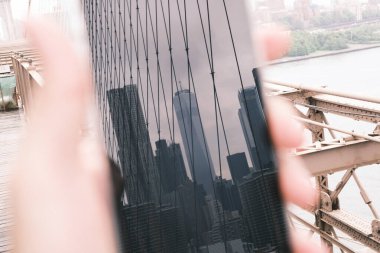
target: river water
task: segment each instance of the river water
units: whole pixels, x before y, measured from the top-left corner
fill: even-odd
[[[380,96],[380,48],[371,49],[343,54],[288,63],[270,66],[264,70],[264,78],[272,80],[276,80],[293,83],[318,86],[326,85],[330,89],[338,90],[360,94],[364,94],[374,96]],[[369,208],[365,205],[358,188],[352,177],[341,194],[340,197],[341,208],[367,220],[372,220],[372,214]],[[359,168],[356,171],[375,207],[380,211],[380,165],[372,165]],[[338,127],[349,131],[353,130],[367,134],[373,131],[375,125],[346,119],[329,114],[326,115],[330,123]],[[329,179],[332,190],[343,175],[342,172],[331,175]],[[359,252],[368,252],[357,244],[352,242],[348,239],[343,239],[343,242],[347,242]],[[348,236],[340,235],[344,238]]]

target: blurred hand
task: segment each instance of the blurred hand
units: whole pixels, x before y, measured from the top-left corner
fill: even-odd
[[[16,252],[41,253],[66,253],[103,252],[112,253],[116,252],[116,235],[114,226],[108,171],[104,150],[97,139],[83,138],[81,127],[85,124],[87,109],[93,100],[93,91],[87,59],[81,59],[75,53],[68,40],[53,27],[45,23],[29,25],[29,33],[36,49],[41,53],[44,64],[45,85],[37,97],[34,109],[27,127],[27,135],[21,151],[13,181],[13,188],[16,223]],[[318,197],[310,184],[309,176],[297,160],[291,160],[284,155],[285,149],[299,146],[302,141],[302,127],[297,123],[290,120],[287,112],[291,113],[291,108],[276,100],[272,105],[269,119],[272,135],[281,157],[281,187],[286,200],[301,206],[313,205]],[[267,52],[268,59],[273,59],[286,51],[288,40],[286,36],[271,33],[262,36]],[[317,246],[294,235],[293,240],[294,252],[318,253],[323,251]]]
[[[271,134],[279,156],[280,168],[280,186],[285,200],[306,209],[306,208],[315,207],[319,198],[319,194],[312,186],[310,181],[311,175],[305,170],[301,161],[294,157],[287,155],[289,149],[299,147],[303,141],[303,132],[304,128],[301,124],[290,117],[293,114],[295,114],[294,109],[289,103],[279,99],[270,99],[268,108],[269,110],[269,122]],[[289,34],[281,30],[274,29],[269,31],[261,31],[259,34],[259,40],[266,52],[266,59],[269,61],[274,60],[284,55],[288,50],[290,43]],[[310,242],[310,238],[297,234],[293,230],[292,239],[294,253],[301,253],[317,253],[326,252],[321,247],[314,242]]]
[[[78,57],[72,47],[70,41],[57,31],[58,30],[47,22],[38,22],[28,26],[28,32],[33,45],[41,55],[44,66],[44,76],[45,84],[36,95],[32,110],[32,114],[28,116],[26,139],[22,145],[13,180],[13,187],[16,227],[15,235],[16,241],[16,252],[41,253],[82,253],[86,252],[97,253],[116,253],[116,235],[113,222],[112,199],[110,189],[108,165],[103,148],[96,136],[88,136],[83,131],[88,119],[88,113],[93,97],[93,91],[88,63],[88,59]]]

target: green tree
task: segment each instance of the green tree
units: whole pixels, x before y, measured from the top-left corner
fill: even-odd
[[[349,48],[343,35],[343,34],[336,33],[332,33],[327,35],[326,40],[322,47],[321,46],[321,50],[337,50]]]

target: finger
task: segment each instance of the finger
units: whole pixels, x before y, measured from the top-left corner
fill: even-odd
[[[284,29],[277,27],[269,30],[267,29],[260,29],[258,32],[258,38],[262,48],[265,50],[265,56],[268,61],[274,60],[283,56],[286,54],[290,46],[290,38],[289,33],[284,30]]]
[[[54,26],[47,22],[37,21],[31,21],[27,27],[33,47],[35,47],[40,54],[42,58],[44,69],[45,86],[36,95],[36,102],[33,109],[30,123],[34,139],[38,141],[42,147],[46,147],[47,151],[52,154],[59,154],[64,157],[66,153],[73,152],[73,148],[79,139],[79,127],[84,119],[86,97],[90,89],[90,83],[87,66],[86,62],[77,56],[68,39],[57,30]],[[45,130],[49,127],[49,131]]]
[[[305,209],[312,209],[315,207],[318,197],[318,193],[312,186],[310,181],[311,175],[305,170],[301,161],[295,157],[290,157],[286,148],[295,148],[302,144],[303,140],[303,126],[289,115],[294,114],[294,109],[289,104],[282,100],[278,99],[272,99],[268,101],[269,114],[268,117],[272,138],[278,150],[280,165],[280,184],[284,198],[284,199],[297,205]]]
[[[327,253],[326,247],[322,246],[311,240],[311,237],[297,233],[293,232],[292,237],[292,242],[293,252],[296,253]]]
[[[305,209],[310,210],[314,210],[315,207],[318,200],[318,193],[313,187],[310,180],[311,176],[304,168],[301,161],[295,157],[290,157],[283,151],[279,151],[279,160],[281,165],[280,172],[280,185],[284,199],[289,202],[291,202]]]
[[[272,138],[275,145],[279,148],[293,148],[297,147],[301,145],[303,141],[303,132],[304,128],[303,125],[290,116],[295,114],[294,108],[291,107],[289,103],[288,103],[283,100],[273,98],[268,101],[268,121],[270,128]]]

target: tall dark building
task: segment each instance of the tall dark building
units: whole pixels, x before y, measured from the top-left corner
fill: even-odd
[[[266,127],[266,121],[257,87],[255,86],[242,90],[239,94],[242,115],[245,115],[249,126],[245,131],[250,134],[256,145],[255,149],[250,150],[255,151],[258,159],[255,163],[256,172],[252,173],[239,184],[239,189],[242,205],[242,210],[245,223],[249,234],[248,239],[248,243],[252,243],[255,248],[255,252],[288,252],[289,250],[285,219],[281,202],[281,198],[278,186],[278,175],[275,164],[275,159],[271,143],[268,136]]]
[[[242,226],[243,226],[242,222],[242,218],[241,216],[237,216],[235,217],[229,217],[227,220],[225,225],[223,225],[224,227],[226,240],[229,241],[233,240],[240,239],[243,237],[243,231]]]
[[[123,234],[124,238],[121,239],[125,253],[144,252],[159,252],[161,247],[160,242],[160,234],[159,219],[158,214],[156,211],[156,207],[154,203],[147,203],[134,206],[127,206],[123,208],[121,221],[122,223]]]
[[[278,199],[280,194],[277,187],[273,187],[278,184],[277,174],[270,170],[263,170],[265,171],[252,173],[250,177],[244,182],[239,185],[239,190],[241,198],[243,210],[243,217],[248,235],[246,240],[254,245],[256,252],[261,252],[265,253],[274,252],[287,252],[286,249],[282,249],[271,247],[274,245],[286,245],[286,241],[282,242],[278,241],[278,238],[286,238],[286,236],[280,236],[287,233],[286,230],[286,224],[279,224],[280,222],[284,222],[281,203]],[[275,227],[270,227],[266,224],[275,224]],[[277,238],[273,237],[277,233]],[[267,193],[263,194],[263,190]]]
[[[244,152],[240,153],[238,153],[228,156],[227,155],[227,159],[230,171],[233,181],[236,185],[241,181],[243,177],[249,174],[249,168],[246,156]]]
[[[185,220],[185,224],[188,241],[193,245],[198,245],[196,246],[204,245],[207,241],[207,233],[211,228],[212,224],[210,211],[207,206],[206,199],[206,193],[201,185],[197,185],[194,187],[194,182],[188,182],[180,186],[176,192],[177,206],[182,210]]]
[[[107,95],[113,127],[116,137],[118,145],[118,154],[120,161],[123,174],[125,190],[128,199],[128,203],[132,205],[147,202],[158,202],[157,195],[159,191],[159,175],[155,163],[149,135],[146,125],[136,86],[134,85],[128,85],[121,88],[114,89],[107,91]]]
[[[217,200],[219,200],[222,205],[223,209],[223,210],[232,211],[241,211],[241,204],[240,197],[238,191],[237,185],[232,183],[232,180],[221,179],[219,176],[215,182],[216,196]]]
[[[185,228],[184,218],[180,209],[179,208],[167,206],[168,207],[162,207],[159,213],[161,228],[162,246],[163,250],[159,252],[171,253],[173,252],[186,253],[188,252],[187,247],[186,231]]]
[[[256,166],[258,165],[259,161],[259,159],[257,155],[256,145],[251,132],[249,123],[247,115],[244,110],[241,107],[238,111],[238,114],[243,132],[246,143],[249,153],[254,170],[256,170]],[[239,102],[242,103],[242,101]],[[240,95],[239,98],[240,100]]]
[[[178,208],[165,206],[166,207],[158,207],[153,203],[147,203],[139,205],[124,207],[122,214],[122,225],[124,238],[121,239],[125,253],[159,252],[170,253],[174,252],[185,253],[187,252],[187,246],[184,223],[183,217],[181,215]]]
[[[181,150],[179,144],[173,143],[168,146],[166,140],[160,140],[156,142],[156,155],[155,157],[157,166],[161,176],[161,183],[164,193],[168,193],[176,190],[179,185],[183,184],[189,180],[187,175],[185,166]]]
[[[257,126],[257,119],[264,119],[264,113],[261,108],[261,104],[258,92],[256,86],[252,86],[243,90],[239,92],[239,99],[241,108],[239,111],[239,116],[243,130],[245,138],[251,157],[254,168],[257,171],[266,168],[273,168],[273,159],[270,153],[266,151],[269,147],[269,142],[266,135],[262,134],[262,129],[259,128],[264,126]]]
[[[177,121],[180,129],[182,140],[186,153],[186,155],[192,178],[198,184],[202,185],[208,194],[213,194],[213,181],[215,178],[215,173],[209,149],[203,128],[195,95],[188,90],[182,90],[177,92],[176,93],[173,101],[175,109]]]
[[[178,207],[181,214],[184,217],[186,234],[188,243],[192,245],[192,247],[203,245],[207,243],[207,232],[211,229],[212,223],[212,217],[211,210],[207,207],[207,199],[212,197],[206,193],[201,185],[194,185],[194,183],[189,180],[183,184],[179,185],[176,190],[166,194],[162,194],[162,203],[173,206]]]

